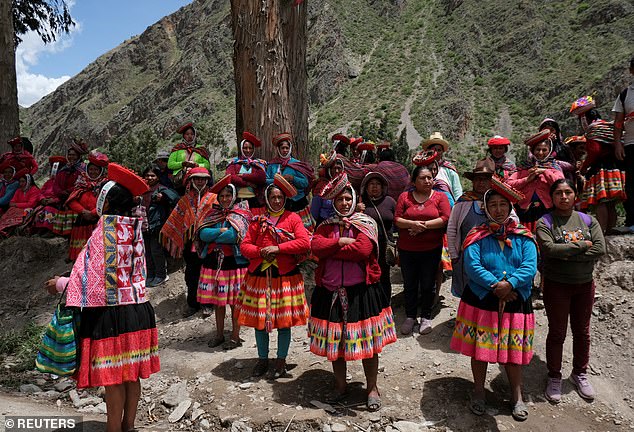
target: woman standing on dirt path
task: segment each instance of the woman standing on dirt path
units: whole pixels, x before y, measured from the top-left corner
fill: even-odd
[[[216,335],[207,345],[212,348],[225,344],[224,349],[232,349],[241,346],[239,330],[237,307],[240,291],[247,271],[248,261],[240,252],[240,244],[245,238],[252,217],[247,200],[236,203],[239,198],[236,186],[231,183],[232,175],[228,174],[209,189],[211,193],[217,194],[217,203],[214,203],[210,212],[204,216],[201,224],[196,233],[196,248],[203,261],[198,285],[197,300],[202,305],[215,305]],[[225,343],[224,326],[227,305],[231,307],[232,321],[232,332],[230,340]]]
[[[74,376],[78,388],[105,386],[107,413],[106,432],[133,431],[141,390],[140,378],[145,379],[160,370],[158,351],[158,333],[156,327],[154,310],[146,295],[144,274],[145,270],[144,244],[142,233],[142,220],[130,216],[136,197],[146,192],[148,187],[142,179],[128,169],[111,163],[108,169],[108,181],[101,190],[97,203],[98,224],[76,261],[69,277],[56,277],[46,282],[46,289],[52,294],[66,290],[66,306],[81,308],[79,329],[78,366]],[[110,262],[119,263],[113,267]]]
[[[324,357],[332,362],[335,379],[335,387],[330,402],[342,401],[346,395],[346,361],[362,360],[367,383],[367,407],[369,411],[377,411],[382,405],[377,383],[379,362],[378,355],[385,345],[395,342],[397,338],[389,297],[380,284],[381,269],[377,260],[379,244],[377,223],[368,215],[356,211],[356,194],[344,172],[330,181],[320,192],[322,197],[333,201],[336,216],[328,219],[320,224],[312,240],[312,251],[320,261],[315,273],[316,287],[311,300],[311,314],[308,327],[311,352]]]
[[[552,185],[550,192],[554,205],[554,210],[540,219],[537,225],[537,237],[543,261],[542,273],[544,280],[544,304],[548,319],[548,334],[546,342],[546,358],[548,370],[548,381],[544,396],[553,403],[559,403],[561,399],[562,377],[561,371],[563,347],[566,336],[569,315],[573,339],[573,369],[569,379],[575,386],[580,396],[587,400],[594,400],[595,392],[588,379],[586,371],[589,363],[590,343],[590,322],[595,290],[593,278],[594,264],[601,255],[605,254],[606,245],[600,224],[594,217],[575,211],[574,207],[577,196],[577,191],[572,181],[561,179]]]
[[[278,328],[277,358],[273,368],[268,374],[268,379],[276,379],[286,374],[286,359],[291,339],[291,327],[306,325],[308,312],[304,291],[304,281],[298,265],[301,257],[307,257],[310,250],[310,241],[308,232],[304,226],[301,217],[291,211],[285,210],[285,201],[297,194],[295,188],[279,174],[276,174],[273,183],[267,186],[264,193],[267,211],[261,215],[255,216],[240,247],[241,252],[250,262],[240,295],[238,310],[238,324],[254,328],[258,353],[258,360],[252,373],[254,377],[263,376],[269,369],[269,334],[273,329]]]
[[[469,408],[477,416],[486,412],[485,382],[488,363],[498,363],[504,366],[511,387],[512,417],[520,422],[528,419],[528,409],[522,398],[522,366],[529,363],[533,355],[534,316],[530,298],[533,279],[536,273],[537,247],[532,234],[524,227],[515,223],[510,217],[513,202],[522,198],[521,194],[500,181],[496,176],[491,179],[491,189],[486,192],[483,199],[487,222],[471,230],[464,241],[464,265],[469,281],[463,292],[457,314],[456,323],[451,341],[451,348],[471,358],[471,365],[474,381],[474,389]]]

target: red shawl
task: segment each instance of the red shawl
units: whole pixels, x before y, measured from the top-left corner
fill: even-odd
[[[172,152],[180,150],[185,150],[189,152],[193,152],[197,153],[205,159],[209,160],[209,154],[207,150],[203,147],[201,146],[193,146],[188,144],[184,142],[181,142],[172,148]]]
[[[511,219],[503,224],[489,221],[477,227],[472,228],[467,235],[463,243],[463,251],[472,244],[478,242],[484,238],[492,235],[497,239],[504,242],[508,247],[512,247],[512,244],[508,236],[512,234],[525,236],[535,241],[534,237],[530,231],[520,224]]]

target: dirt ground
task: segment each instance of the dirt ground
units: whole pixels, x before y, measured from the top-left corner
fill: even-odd
[[[458,301],[449,294],[449,282],[444,283],[442,308],[434,320],[433,332],[428,335],[401,336],[381,354],[379,382],[384,407],[377,413],[371,413],[365,408],[363,371],[360,362],[348,364],[351,394],[343,404],[323,407],[333,383],[330,362],[309,352],[305,328],[294,328],[288,361],[293,367],[289,375],[274,382],[250,379],[250,374],[257,358],[253,329],[242,329],[243,346],[231,351],[207,348],[207,343],[215,331],[214,317],[203,318],[200,314],[186,319],[180,318],[185,305],[183,271],[175,271],[166,285],[152,290],[150,295],[157,314],[162,371],[144,382],[137,424],[139,430],[213,430],[314,431],[408,431],[412,430],[493,431],[520,430],[543,431],[617,431],[634,430],[634,353],[630,331],[634,323],[634,236],[609,238],[609,256],[596,267],[597,295],[592,323],[591,380],[599,395],[593,403],[584,402],[569,383],[565,380],[563,402],[553,406],[542,397],[546,380],[545,347],[547,322],[544,309],[536,310],[535,355],[530,365],[524,368],[524,396],[531,413],[525,423],[515,423],[510,414],[508,381],[498,365],[490,365],[487,380],[488,412],[479,418],[470,413],[466,405],[472,388],[469,359],[451,351],[449,345]],[[41,284],[46,278],[67,268],[63,260],[65,246],[57,240],[8,239],[0,250],[0,266],[4,294],[0,310],[0,331],[21,326],[32,319],[46,323],[56,300],[45,295]],[[76,412],[65,390],[59,396],[60,402],[22,393],[14,389],[0,387],[0,413],[4,415],[29,413]],[[164,406],[163,399],[169,388],[186,387],[177,402],[189,399],[192,405],[180,420],[172,423],[167,419],[174,409]],[[402,287],[397,282],[394,286],[393,306],[397,325],[404,319]],[[86,430],[100,430],[106,416],[91,414],[85,417]],[[572,361],[570,337],[565,346],[563,376],[569,375]],[[43,391],[51,388],[56,380],[34,374]],[[276,336],[274,331],[271,341],[271,357],[275,356]],[[10,374],[10,358],[4,358],[2,368]],[[393,281],[400,280],[398,272],[393,272]]]

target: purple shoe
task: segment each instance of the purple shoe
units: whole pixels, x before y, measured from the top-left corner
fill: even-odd
[[[577,374],[572,373],[569,378],[569,379],[575,386],[578,393],[582,398],[590,401],[594,400],[595,396],[595,392],[592,386],[589,381],[586,373],[575,375]]]
[[[549,377],[548,379],[547,386],[544,392],[544,395],[548,401],[556,404],[560,402],[561,400],[562,384],[562,380],[559,378],[553,378]]]

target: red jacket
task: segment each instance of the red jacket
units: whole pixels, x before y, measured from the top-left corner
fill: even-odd
[[[355,242],[349,245],[344,246],[340,246],[334,232],[333,225],[322,225],[318,226],[313,236],[311,244],[312,251],[315,256],[319,258],[319,263],[315,273],[315,279],[317,286],[321,285],[322,277],[324,273],[326,261],[330,258],[348,261],[361,261],[365,262],[366,283],[369,285],[380,281],[381,271],[378,262],[376,249],[370,238],[353,227],[352,230],[355,235]]]
[[[97,198],[91,191],[86,191],[81,194],[78,199],[69,200],[66,204],[68,208],[72,210],[77,213],[81,213],[83,210],[87,210],[91,212],[95,217],[98,216],[96,210]]]
[[[226,169],[226,174],[231,175],[231,183],[238,188],[251,186],[257,189],[266,184],[266,172],[261,168],[252,165],[250,174],[239,174],[242,165],[238,163],[231,163]]]
[[[23,209],[32,208],[36,206],[39,201],[41,197],[40,191],[36,186],[31,186],[26,193],[20,188],[16,191],[10,203],[15,203],[15,207]]]
[[[527,169],[520,169],[509,177],[505,182],[523,193],[525,197],[518,203],[521,209],[527,210],[533,201],[533,196],[535,193],[546,208],[551,208],[553,205],[550,195],[550,187],[556,180],[564,178],[563,172],[550,168],[530,182],[528,180],[529,173]]]
[[[268,246],[279,246],[280,250],[276,258],[278,265],[279,273],[283,275],[295,269],[298,263],[297,257],[305,254],[310,251],[310,241],[308,232],[304,226],[300,216],[290,211],[285,211],[280,217],[276,225],[277,228],[283,229],[294,234],[295,239],[278,244],[268,229],[264,233],[260,233],[261,224],[253,221],[249,227],[247,234],[240,246],[241,253],[246,258],[250,260],[248,271],[253,272],[259,267],[263,260],[260,254],[262,248]]]

